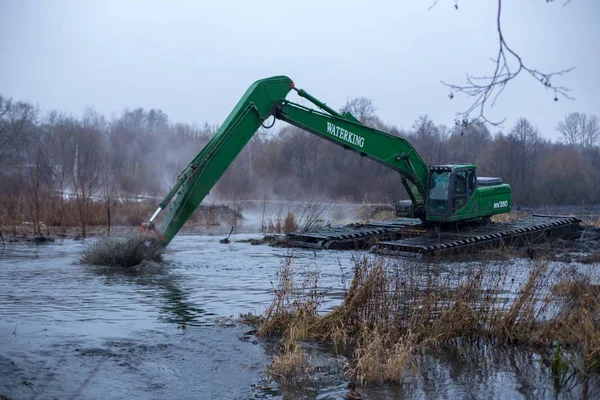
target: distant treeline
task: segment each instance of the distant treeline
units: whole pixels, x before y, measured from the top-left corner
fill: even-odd
[[[217,127],[208,125],[200,126],[171,122],[161,110],[127,109],[118,118],[108,119],[92,109],[85,109],[82,119],[58,112],[42,113],[30,103],[17,101],[0,96],[0,226],[9,226],[28,221],[40,232],[40,222],[62,227],[75,219],[84,231],[88,223],[110,222],[112,207],[119,203],[144,200],[144,196],[163,196],[179,173],[216,132]],[[449,126],[436,124],[426,115],[418,117],[411,129],[404,131],[383,123],[377,116],[370,98],[358,98],[348,102],[342,110],[349,111],[361,121],[382,131],[407,138],[417,149],[426,162],[432,164],[476,162],[479,176],[498,176],[512,185],[514,204],[521,205],[600,203],[600,123],[598,117],[579,113],[570,113],[556,126],[562,141],[550,142],[527,118],[521,118],[505,131],[490,132],[487,126],[476,123]],[[231,200],[254,199],[305,200],[316,196],[334,201],[365,202],[384,202],[407,197],[403,192],[398,173],[290,125],[276,125],[274,129],[259,131],[241,153],[211,193],[211,198]],[[97,213],[99,203],[104,204],[105,216],[92,216],[93,209]]]

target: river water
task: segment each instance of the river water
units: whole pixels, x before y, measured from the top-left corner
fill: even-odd
[[[335,251],[287,250],[238,242],[257,235],[243,234],[227,245],[219,244],[220,236],[180,235],[171,243],[163,265],[129,270],[84,266],[76,262],[84,249],[84,242],[67,239],[49,244],[9,244],[0,254],[0,394],[15,399],[241,399],[263,398],[284,399],[339,399],[344,397],[346,381],[340,375],[329,375],[305,385],[278,385],[264,380],[264,369],[275,350],[274,340],[240,340],[249,326],[222,324],[222,318],[249,312],[262,313],[270,301],[279,265],[293,254],[294,262],[320,271],[320,284],[327,292],[325,310],[340,303],[352,273],[352,253]],[[511,348],[483,348],[468,354],[456,354],[449,350],[423,356],[418,375],[401,385],[358,389],[368,399],[473,398],[594,398],[599,384],[577,378],[559,391],[538,355]],[[314,345],[314,354],[327,354],[327,350]]]

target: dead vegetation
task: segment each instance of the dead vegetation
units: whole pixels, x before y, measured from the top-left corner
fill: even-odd
[[[455,273],[440,273],[438,268],[409,262],[397,262],[364,256],[356,259],[354,277],[342,304],[325,315],[317,313],[323,298],[318,285],[318,274],[295,268],[289,258],[283,266],[273,300],[258,330],[259,335],[283,335],[281,354],[275,357],[268,372],[274,377],[290,379],[309,373],[312,364],[300,345],[302,340],[314,340],[331,343],[338,353],[349,356],[343,372],[347,377],[363,384],[399,383],[416,371],[420,354],[444,346],[468,347],[482,340],[493,345],[520,345],[537,349],[557,367],[551,373],[568,371],[587,372],[600,367],[600,286],[591,278],[571,268],[559,269],[544,261],[532,261],[528,277],[519,284],[501,268],[481,264],[469,267]],[[562,350],[578,357],[567,358]]]
[[[529,214],[524,212],[518,211],[510,211],[512,212],[493,215],[491,218],[492,222],[497,223],[510,223],[521,220],[527,217]]]
[[[358,220],[367,223],[377,221],[393,219],[397,217],[392,206],[385,204],[364,204],[356,212]]]
[[[331,207],[331,203],[323,199],[313,198],[304,202],[291,202],[287,203],[281,202],[275,210],[267,210],[267,201],[265,197],[262,203],[262,214],[260,224],[260,231],[264,233],[281,233],[304,232],[321,229],[326,226],[330,225],[331,221],[326,219],[329,213]],[[285,207],[287,211],[283,211]]]
[[[292,212],[288,212],[283,225],[283,232],[287,234],[288,233],[295,232],[297,228],[294,215]],[[276,228],[274,229],[278,232],[281,232],[279,221],[278,220]]]
[[[157,262],[161,262],[164,248],[157,240],[141,236],[136,236],[127,238],[119,237],[102,237],[88,244],[80,261],[84,264],[114,267],[131,267],[136,266],[148,261]]]
[[[36,227],[31,221],[25,221],[21,218],[3,218],[0,214],[0,231],[6,234],[7,239],[12,238],[27,240],[42,236],[49,238],[53,236],[62,237],[93,237],[107,234],[107,226],[111,225],[110,236],[116,231],[120,234],[135,230],[152,215],[156,208],[155,200],[144,200],[123,198],[111,205],[111,217],[108,221],[104,203],[97,201],[92,201],[87,205],[85,222],[86,226],[85,236],[81,229],[80,218],[77,212],[75,201],[63,201],[59,212],[59,208],[53,204],[48,205],[48,209],[43,209],[43,214],[46,218],[38,222]],[[212,204],[200,205],[185,225],[183,230],[193,230],[199,227],[226,226],[236,226],[244,219],[241,208],[237,204],[229,205]]]

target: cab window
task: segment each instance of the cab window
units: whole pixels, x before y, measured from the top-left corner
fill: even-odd
[[[454,178],[453,195],[453,212],[457,211],[464,206],[467,202],[467,188],[468,184],[467,177],[467,170],[460,170],[455,172]]]
[[[473,194],[475,190],[476,186],[476,175],[474,170],[469,170],[468,173],[468,197],[470,198]]]

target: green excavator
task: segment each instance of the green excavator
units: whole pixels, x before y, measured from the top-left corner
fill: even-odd
[[[168,245],[258,129],[271,117],[281,120],[382,164],[398,172],[400,180],[411,200],[396,202],[396,213],[400,216],[419,218],[426,224],[445,224],[476,221],[488,222],[492,215],[510,212],[512,205],[510,186],[497,178],[478,178],[475,164],[460,164],[428,166],[414,148],[406,139],[366,126],[348,112],[339,113],[302,89],[297,89],[291,79],[285,76],[277,76],[256,81],[246,92],[209,142],[178,177],[174,186],[160,204],[148,222],[143,224],[142,232],[154,231],[164,244]],[[318,110],[288,101],[285,96],[292,90],[316,106]],[[158,229],[154,222],[163,209],[167,213]]]

